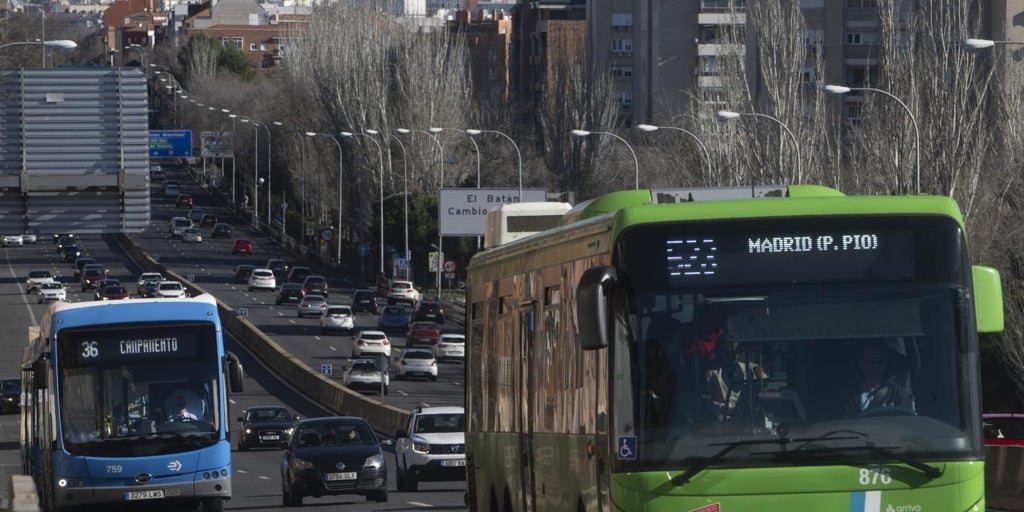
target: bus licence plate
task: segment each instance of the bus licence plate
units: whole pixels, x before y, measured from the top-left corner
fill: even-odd
[[[453,459],[451,460],[442,460],[441,463],[442,466],[451,467],[456,467],[456,466],[460,467],[466,465],[466,459]]]
[[[126,500],[135,500],[158,499],[164,498],[164,491],[160,489],[156,490],[130,491],[126,492]]]
[[[323,478],[327,481],[352,480],[357,478],[357,472],[344,472],[340,473],[326,473]]]

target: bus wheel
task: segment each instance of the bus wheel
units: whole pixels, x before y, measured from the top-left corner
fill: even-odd
[[[210,498],[202,500],[202,512],[224,512],[224,500],[221,498]]]

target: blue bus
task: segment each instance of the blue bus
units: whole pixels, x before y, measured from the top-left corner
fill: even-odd
[[[22,359],[21,455],[24,474],[34,476],[43,511],[83,505],[170,502],[201,503],[203,511],[220,511],[231,496],[231,451],[228,432],[227,383],[233,393],[242,391],[242,370],[237,358],[225,351],[216,300],[207,294],[188,299],[148,299],[51,305],[38,327],[29,327],[29,342]]]

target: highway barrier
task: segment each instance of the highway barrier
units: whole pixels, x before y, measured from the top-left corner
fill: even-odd
[[[322,375],[291,355],[249,321],[237,315],[231,307],[217,299],[218,308],[224,329],[240,340],[243,345],[266,365],[291,385],[335,414],[364,417],[376,431],[389,436],[406,425],[410,412],[371,399],[354,392]],[[120,233],[117,237],[118,242],[144,271],[161,273],[181,282],[192,296],[207,292],[203,289],[168,269],[137,247],[131,239]]]
[[[997,509],[1016,512],[1024,512],[1024,446],[1005,446],[985,445],[985,457],[986,461],[985,472],[986,504],[989,509]]]
[[[12,512],[35,512],[39,510],[38,497],[34,481],[31,476],[23,475],[12,475],[9,484],[9,494],[10,498],[7,503],[5,510]]]

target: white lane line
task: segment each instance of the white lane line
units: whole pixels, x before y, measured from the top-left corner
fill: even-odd
[[[238,473],[243,474],[247,474],[248,472],[247,470],[239,469],[234,470]]]
[[[233,404],[231,405],[236,405],[236,404],[235,400],[231,399],[229,399],[229,403]]]
[[[262,475],[258,477],[258,479],[265,480],[271,480],[271,478],[266,476],[262,476]]]
[[[409,501],[409,502],[406,503],[415,506],[427,508],[432,508],[435,506],[427,503]]]
[[[334,346],[330,346],[329,344],[328,348],[333,351],[337,351],[337,350]]]

